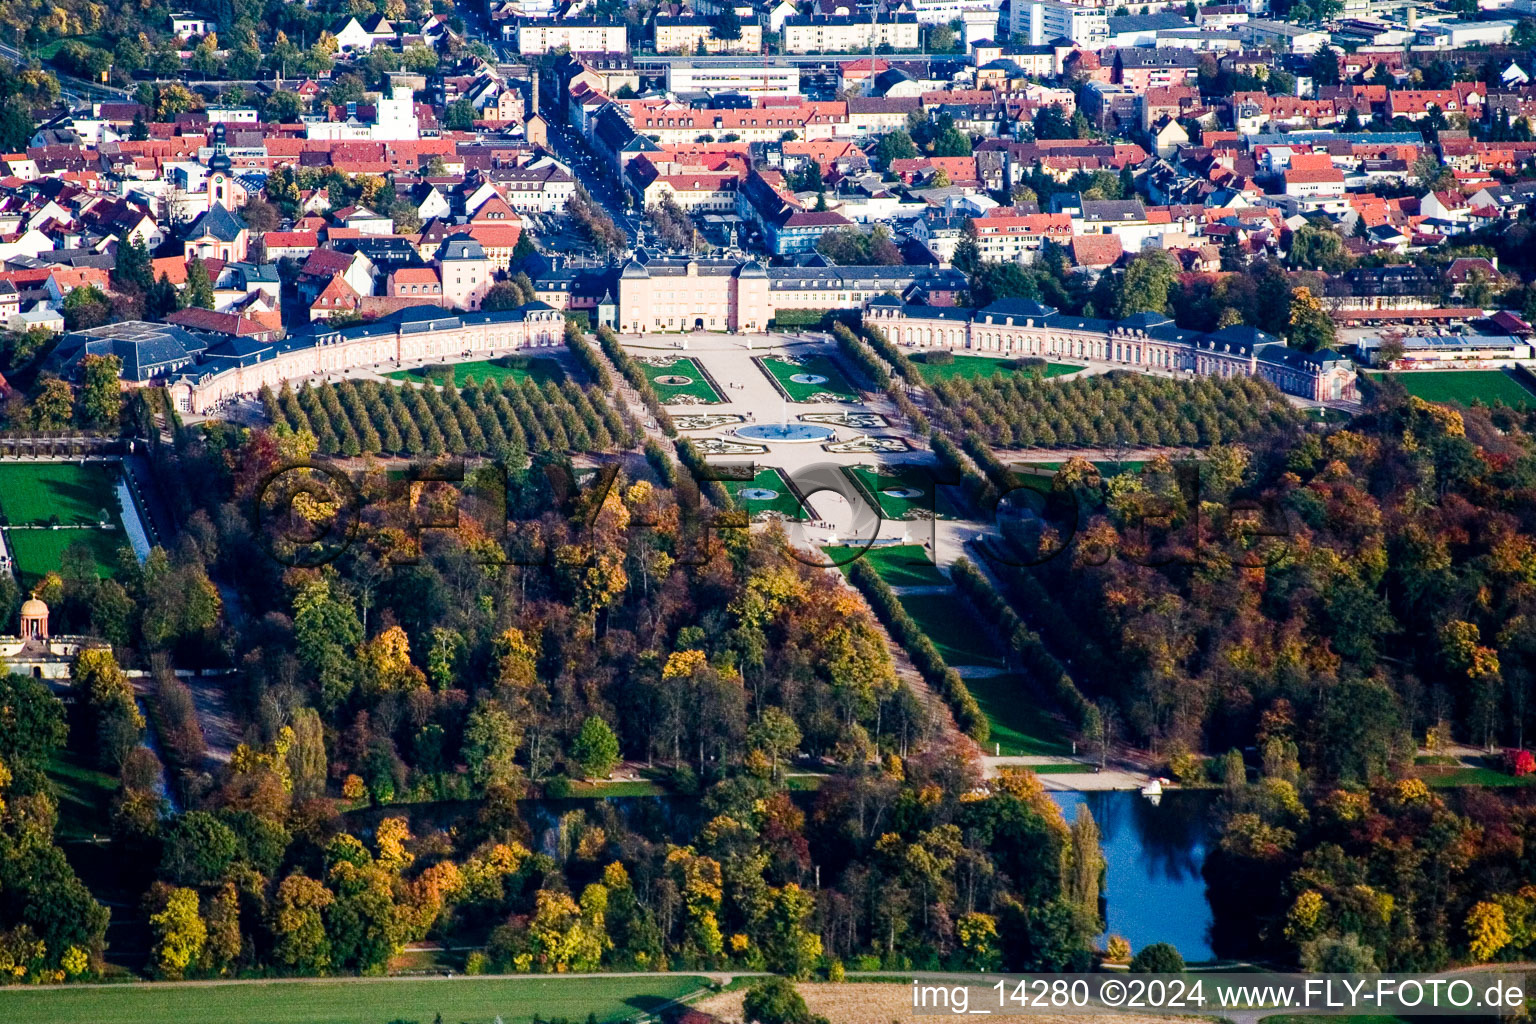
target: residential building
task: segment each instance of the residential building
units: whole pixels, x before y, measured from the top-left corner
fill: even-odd
[[[1011,0],[1009,33],[1012,39],[1022,37],[1028,45],[1042,45],[1064,38],[1090,50],[1098,50],[1109,44],[1108,11],[1101,7],[1092,7],[1053,0]]]
[[[785,51],[791,53],[830,53],[865,52],[882,47],[897,51],[918,50],[920,42],[920,27],[914,14],[886,13],[871,15],[802,15],[786,18],[782,31],[782,44]]]
[[[605,53],[627,52],[628,48],[627,29],[623,23],[612,23],[592,19],[567,18],[548,21],[526,22],[516,28],[519,53],[526,56],[549,53],[563,48],[574,53],[588,52]]]

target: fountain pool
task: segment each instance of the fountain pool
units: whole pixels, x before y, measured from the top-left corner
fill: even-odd
[[[751,424],[737,428],[733,433],[741,438],[757,441],[792,443],[807,443],[827,441],[835,438],[835,431],[828,427],[815,424],[797,423],[782,423],[778,424]]]

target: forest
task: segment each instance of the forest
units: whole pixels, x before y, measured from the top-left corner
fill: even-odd
[[[38,765],[65,755],[117,778],[110,828],[116,883],[133,897],[111,913],[145,941],[148,961],[128,965],[158,978],[380,972],[407,941],[438,937],[474,947],[466,971],[764,967],[795,977],[847,966],[1085,966],[1100,928],[1100,854],[1091,818],[1070,825],[1027,775],[983,785],[973,749],[953,742],[944,717],[897,677],[881,628],[854,591],[788,555],[778,531],[725,530],[689,539],[681,470],[662,453],[592,469],[566,463],[565,445],[530,441],[503,465],[406,480],[366,461],[348,472],[310,468],[325,431],[333,450],[394,424],[454,424],[468,447],[468,424],[548,424],[508,410],[536,393],[570,400],[552,415],[568,433],[582,423],[576,384],[463,389],[384,389],[412,404],[396,407],[349,385],[265,396],[280,422],[270,431],[210,423],[174,429],[151,455],[184,527],[175,547],[107,581],[73,569],[43,584],[58,628],[113,638],[77,657],[69,707],[22,679],[4,706],[38,724],[6,733],[5,832],[53,860],[57,881],[6,887],[0,906],[0,948],[17,950],[15,978],[93,977],[108,969],[107,916],[45,834],[58,808]],[[235,720],[246,723],[224,769],[208,770],[188,688],[168,671],[171,664],[228,664]],[[654,768],[692,807],[673,816],[562,797],[623,761]],[[125,668],[149,669],[142,702]],[[799,786],[805,762],[819,765],[816,789]],[[352,514],[343,545],[327,524]],[[144,744],[152,723],[162,743],[159,757]],[[60,915],[71,900],[90,911]]]

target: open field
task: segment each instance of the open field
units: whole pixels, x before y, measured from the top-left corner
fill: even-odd
[[[112,799],[119,786],[118,780],[86,763],[83,757],[67,747],[58,751],[47,767],[46,774],[57,802],[59,820],[55,835],[60,839],[76,839],[109,834],[111,829],[109,812]]]
[[[954,594],[910,594],[898,596],[900,603],[939,650],[946,663],[952,666],[977,666],[1000,667],[1005,663],[1001,654],[996,651],[988,635],[978,630],[977,625]]]
[[[819,394],[831,394],[844,401],[858,401],[858,393],[832,362],[825,355],[804,356],[798,364],[775,358],[766,357],[761,360],[761,364],[777,381],[792,401],[804,402]],[[796,376],[821,377],[825,380],[801,382],[794,380]]]
[[[856,466],[844,468],[844,472],[851,474],[866,495],[877,504],[883,518],[891,520],[909,520],[931,518],[945,519],[956,518],[952,502],[936,487],[932,474],[924,467],[886,466]]]
[[[1452,402],[1467,405],[1478,399],[1489,406],[1499,401],[1513,408],[1529,408],[1536,405],[1536,396],[1512,374],[1501,370],[1468,370],[1430,371],[1398,371],[1391,376],[1404,385],[1409,394],[1434,402]],[[1384,374],[1372,374],[1373,379],[1382,379]]]
[[[883,547],[873,547],[866,550],[854,547],[842,546],[824,548],[825,553],[839,564],[839,568],[846,573],[855,560],[867,561],[887,584],[893,587],[926,586],[945,586],[949,582],[930,561],[925,548],[920,545],[909,544]]]
[[[990,734],[984,751],[1005,756],[1028,755],[1069,755],[1073,750],[1055,722],[1041,711],[1022,676],[1010,675],[967,678],[964,683],[990,722]],[[1083,771],[1082,766],[1064,766],[1045,765],[1031,770],[1048,774],[1056,771]]]
[[[397,1019],[431,1022],[436,1014],[454,1024],[486,1024],[498,1017],[506,1024],[532,1021],[535,1015],[585,1020],[590,1012],[600,1021],[620,1021],[702,988],[700,977],[660,974],[646,977],[608,978],[505,978],[366,979],[258,982],[249,984],[108,986],[53,989],[6,989],[0,992],[0,1019],[10,1024],[188,1024],[192,1022],[228,1021],[243,1024],[380,1024]]]
[[[777,468],[767,468],[759,471],[752,481],[724,481],[723,485],[737,505],[753,519],[764,513],[777,513],[787,519],[798,521],[806,518],[806,514],[787,482]],[[773,497],[743,496],[742,491],[773,492]]]
[[[118,565],[118,552],[122,548],[131,546],[126,532],[121,529],[69,528],[65,529],[10,529],[5,531],[6,542],[10,549],[23,587],[33,585],[49,572],[59,571],[65,551],[74,544],[83,544],[90,550],[95,562],[96,576],[106,578],[114,576]]]
[[[545,357],[510,356],[487,360],[467,361],[451,365],[454,383],[461,386],[471,377],[478,383],[488,378],[498,383],[507,378],[522,380],[530,377],[540,384],[548,380],[560,381],[565,374],[557,360]],[[418,383],[429,380],[438,386],[447,383],[448,371],[435,364],[422,367],[391,372],[387,377]]]
[[[116,462],[21,462],[0,464],[0,509],[7,525],[49,525],[56,516],[60,525],[97,525],[105,512],[109,521],[116,521],[120,513],[114,487],[122,467]]]
[[[940,380],[988,378],[996,374],[1007,376],[1021,375],[1028,376],[1038,370],[1046,378],[1074,373],[1082,369],[1082,365],[1048,362],[1042,367],[1027,367],[1017,360],[992,357],[955,354],[951,362],[939,364],[930,364],[920,357],[914,357],[913,361],[924,380]]]
[[[639,364],[663,405],[676,403],[685,396],[706,404],[717,404],[723,401],[719,393],[712,387],[699,365],[692,358],[679,356],[668,364],[658,365],[647,360],[640,360]],[[663,383],[667,378],[686,378],[686,383]]]

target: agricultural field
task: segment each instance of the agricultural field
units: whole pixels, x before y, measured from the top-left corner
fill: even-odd
[[[771,467],[759,471],[752,481],[724,481],[723,485],[735,503],[753,519],[768,513],[775,513],[789,520],[799,521],[807,518],[807,514],[780,471]]]
[[[462,386],[471,378],[477,383],[489,379],[498,383],[509,378],[521,381],[530,378],[541,384],[549,380],[560,381],[565,374],[557,360],[547,357],[533,357],[517,355],[485,360],[468,361],[447,366],[435,364],[387,373],[389,378],[417,383],[428,381],[436,385],[447,385],[450,374],[455,385]]]
[[[1536,395],[1513,374],[1500,370],[1449,370],[1445,371],[1402,371],[1393,373],[1392,377],[1403,385],[1409,394],[1430,401],[1469,405],[1476,399],[1490,406],[1498,401],[1509,407],[1524,409],[1536,406]],[[1372,374],[1374,379],[1382,379],[1386,374]]]
[[[458,978],[404,979],[381,978],[316,981],[283,981],[184,986],[116,985],[45,990],[16,988],[0,990],[0,1019],[10,1024],[178,1024],[194,1021],[238,1021],[242,1024],[376,1024],[396,1020],[432,1021],[439,1013],[444,1021],[486,1024],[496,1018],[507,1024],[527,1024],[537,1017],[586,1020],[589,1013],[604,1023],[629,1019],[704,988],[701,977],[659,974],[648,977],[608,978]]]
[[[639,364],[663,405],[674,404],[686,398],[697,404],[718,404],[724,400],[709,382],[699,364],[689,357],[678,357],[669,363],[661,364],[639,359]]]
[[[955,518],[955,510],[949,498],[936,485],[932,475],[926,467],[893,466],[867,466],[845,467],[844,472],[849,473],[867,497],[877,505],[883,518],[891,520],[944,519]]]
[[[819,355],[802,357],[798,363],[776,358],[766,357],[759,362],[773,377],[793,402],[809,402],[819,395],[833,395],[833,400],[859,401],[859,394],[829,358]]]
[[[913,357],[913,362],[921,376],[926,380],[940,380],[988,378],[999,373],[1005,377],[1017,375],[1029,376],[1038,370],[1045,378],[1067,375],[1083,369],[1082,365],[1048,362],[1042,367],[1027,367],[1018,360],[993,357],[955,354],[950,362],[929,364],[922,356]]]

